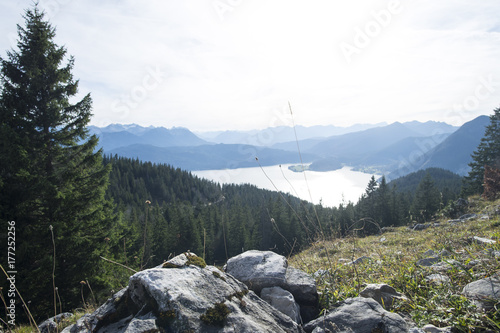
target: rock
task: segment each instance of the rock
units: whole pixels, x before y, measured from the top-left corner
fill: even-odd
[[[40,333],[53,333],[58,332],[58,330],[57,326],[63,319],[72,317],[73,315],[72,313],[66,312],[67,313],[62,313],[48,319],[41,323],[38,327]]]
[[[81,333],[89,331],[97,326],[100,319],[98,318],[109,318],[114,316],[119,313],[119,309],[120,301],[124,299],[127,294],[127,288],[124,288],[115,294],[109,299],[92,314],[87,314],[83,316],[73,325],[67,327],[61,332],[66,333]],[[124,308],[121,306],[120,310]],[[132,316],[129,318],[132,319]]]
[[[456,260],[452,259],[451,260],[441,261],[437,263],[431,265],[431,268],[435,271],[441,272],[448,271],[452,269],[457,267],[461,267],[460,263]]]
[[[423,256],[428,257],[434,256],[436,255],[435,251],[434,251],[430,249],[431,250],[426,250],[428,251],[424,252]]]
[[[422,329],[424,332],[429,333],[451,333],[451,327],[449,327],[439,328],[431,324],[426,324]]]
[[[188,251],[188,252],[183,253],[169,260],[163,264],[157,267],[170,268],[179,268],[185,266],[193,265],[197,266],[202,267],[202,268],[206,266],[206,264],[202,258],[197,256],[197,255]]]
[[[392,287],[386,284],[369,284],[358,294],[362,297],[369,298],[373,299],[381,305],[386,309],[391,309],[394,304],[397,300],[406,299],[403,295],[399,293]]]
[[[417,231],[423,230],[428,228],[431,225],[427,224],[421,224],[419,223],[415,225],[412,229],[412,230]]]
[[[472,242],[474,242],[482,244],[496,244],[496,241],[494,240],[489,239],[476,236],[473,236],[471,239]]]
[[[285,289],[291,292],[295,298],[299,303],[312,304],[316,304],[318,301],[318,295],[317,291],[316,282],[314,278],[310,275],[298,269],[297,269],[288,266],[285,277],[286,279],[285,285]]]
[[[492,308],[500,299],[500,278],[497,276],[487,278],[472,282],[466,285],[463,289],[462,293],[468,298],[472,300],[479,307],[488,310]]]
[[[440,274],[432,274],[430,275],[425,277],[426,280],[436,285],[441,285],[445,283],[449,283],[450,282],[450,278],[447,276]]]
[[[315,279],[310,275],[298,269],[288,267],[286,273],[286,282],[283,288],[292,293],[296,301],[300,306],[300,313],[303,321],[307,322],[315,318],[319,313],[319,297]]]
[[[439,262],[440,260],[440,258],[436,256],[432,257],[430,257],[418,260],[416,264],[420,266],[431,266],[434,264]]]
[[[452,255],[452,253],[445,249],[444,249],[440,251],[439,254],[440,257],[448,257]]]
[[[317,292],[315,279],[308,274],[300,270],[294,268],[288,267],[286,258],[273,252],[252,250],[243,253],[235,257],[229,259],[224,269],[228,273],[245,284],[259,295],[263,288],[280,287],[290,292],[300,306],[301,316],[304,321],[308,321],[313,319],[319,314],[318,301],[319,297]]]
[[[380,332],[393,333],[407,332],[408,329],[405,320],[397,314],[386,311],[381,305],[371,298],[356,297],[347,299],[338,307],[327,314],[317,319],[306,324],[304,328],[306,332],[342,332],[365,333]]]
[[[356,259],[355,260],[348,263],[346,264],[349,265],[355,264],[360,264],[366,262],[366,261],[371,260],[371,258],[367,256],[364,256],[360,257]]]
[[[426,258],[418,260],[416,265],[423,266],[428,266],[426,267],[444,264],[446,264],[446,262],[440,262],[441,258],[445,257],[449,257],[453,254],[451,253],[445,249],[444,249],[437,253],[437,254],[432,250],[428,250],[423,254]],[[455,260],[450,260],[450,262],[454,261]]]
[[[301,327],[290,318],[274,308],[251,291],[244,284],[213,266],[200,267],[194,264],[185,265],[178,268],[166,268],[158,267],[138,272],[130,278],[128,287],[116,294],[92,314],[84,316],[74,325],[65,329],[64,333],[80,333],[92,331],[121,333],[140,332],[244,332],[302,332]]]
[[[326,275],[330,274],[329,270],[326,270],[320,269],[316,271],[313,275],[315,278],[322,277],[326,276]]]
[[[395,230],[395,228],[393,227],[383,227],[379,230],[383,233],[396,231]]]
[[[279,287],[271,287],[269,288],[263,288],[261,292],[261,298],[267,302],[272,306],[283,313],[289,316],[293,320],[297,323],[301,324],[300,308],[298,304],[296,303],[292,293],[283,289]]]
[[[283,287],[286,282],[287,261],[286,258],[271,251],[263,251],[251,250],[234,257],[230,258],[224,268],[225,272],[231,275],[248,286],[252,290],[259,294],[262,288],[278,286]]]
[[[409,333],[424,333],[426,332],[421,329],[422,328],[415,327],[413,327],[409,329],[408,332]]]
[[[467,214],[460,216],[458,219],[463,222],[473,219],[477,218],[477,215],[475,214]]]

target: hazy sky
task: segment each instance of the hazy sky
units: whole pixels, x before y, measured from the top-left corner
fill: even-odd
[[[380,1],[370,0],[343,1],[325,0],[134,0],[39,0],[57,31],[56,41],[75,57],[74,77],[80,79],[80,94],[92,93],[94,103],[92,124],[102,126],[112,123],[134,123],[166,127],[181,126],[196,130],[249,129],[291,124],[287,101],[293,106],[295,124],[308,125],[331,124],[339,126],[385,121],[436,120],[459,125],[482,114],[490,115],[500,102],[500,0],[469,1],[465,0]],[[31,6],[32,0],[0,0],[0,57],[6,57],[6,50],[13,49],[17,37],[16,24],[24,25],[23,11]]]

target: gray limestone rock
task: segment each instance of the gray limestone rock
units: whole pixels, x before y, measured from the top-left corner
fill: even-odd
[[[306,332],[332,332],[372,333],[373,332],[398,333],[408,331],[407,324],[403,318],[397,314],[386,311],[381,305],[371,298],[356,297],[347,299],[339,306],[324,316],[317,319],[306,324],[304,328]]]
[[[53,333],[57,332],[57,327],[58,323],[62,321],[63,319],[68,318],[73,316],[73,314],[68,312],[66,312],[57,315],[48,319],[41,323],[38,327],[40,333]]]
[[[386,284],[368,284],[359,294],[360,296],[373,299],[376,301],[386,309],[391,309],[395,302],[399,300],[405,299],[404,295],[399,293],[392,287]]]
[[[272,306],[287,315],[291,318],[297,323],[301,324],[300,306],[296,303],[292,293],[279,287],[271,287],[267,288],[262,289],[260,297],[267,302]]]
[[[462,293],[468,298],[474,301],[475,304],[479,307],[488,310],[492,308],[495,304],[500,301],[500,277],[496,276],[486,278],[472,282],[466,285],[463,289]]]
[[[231,275],[248,286],[248,288],[259,294],[262,289],[266,287],[271,287],[278,286],[283,287],[286,282],[286,273],[288,264],[286,258],[271,251],[263,251],[251,250],[234,257],[230,258],[224,268],[225,272]]]
[[[202,268],[195,265],[187,265],[176,268],[166,268],[158,267],[142,271],[131,276],[128,287],[116,294],[92,314],[83,317],[74,325],[65,329],[63,333],[104,332],[124,333],[135,332],[140,333],[160,331],[175,332],[302,332],[302,328],[289,317],[274,308],[251,291],[242,282],[212,266]]]

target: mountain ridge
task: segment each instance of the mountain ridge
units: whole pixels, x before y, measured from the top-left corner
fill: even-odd
[[[471,121],[458,128],[442,122],[428,121],[395,122],[384,126],[373,125],[369,128],[359,131],[325,137],[321,137],[322,133],[318,130],[314,138],[302,138],[298,134],[307,127],[296,126],[298,143],[292,127],[274,127],[261,131],[239,132],[241,142],[231,144],[215,143],[202,139],[188,129],[181,127],[168,128],[149,126],[112,124],[102,128],[94,126],[89,127],[90,133],[100,137],[100,145],[106,154],[115,154],[126,157],[142,159],[156,163],[166,163],[188,170],[201,170],[254,167],[257,156],[264,165],[301,163],[298,157],[299,148],[303,158],[303,163],[311,163],[308,170],[319,171],[329,171],[338,169],[344,166],[351,166],[354,170],[384,174],[390,179],[396,178],[425,167],[438,167],[463,175],[467,172],[468,159],[483,135],[488,116],[479,116],[477,122]],[[274,131],[281,130],[285,134],[285,129],[293,133],[294,140],[285,142],[273,143],[281,140]],[[333,129],[334,125],[308,127],[312,131],[320,129]],[[453,156],[460,168],[455,167],[449,163]],[[475,124],[468,135],[467,128],[470,123]],[[357,125],[342,129],[349,132]],[[360,124],[361,129],[369,125]],[[246,135],[252,134],[251,140]]]

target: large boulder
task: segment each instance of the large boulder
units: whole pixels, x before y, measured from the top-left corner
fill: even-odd
[[[224,268],[225,272],[231,275],[248,286],[248,288],[260,295],[263,288],[279,287],[288,291],[292,294],[295,300],[300,306],[300,312],[303,322],[309,321],[315,318],[319,313],[318,306],[318,296],[315,279],[310,275],[300,270],[288,266],[287,259],[283,256],[270,251],[265,251],[251,250],[234,257],[230,258]]]
[[[63,333],[98,332],[113,332],[117,333],[136,332],[230,332],[302,332],[302,328],[290,318],[274,308],[247,288],[244,284],[213,266],[206,266],[193,254],[184,254],[185,258],[177,258],[161,266],[136,273],[130,279],[128,287],[116,294],[92,314],[82,317],[76,324],[65,329]]]
[[[408,331],[407,324],[403,318],[397,314],[386,311],[381,305],[371,298],[356,297],[347,299],[338,307],[327,314],[317,319],[306,324],[304,328],[306,332],[341,332],[364,333],[380,332],[389,333],[399,333]]]
[[[229,259],[224,268],[226,272],[245,284],[252,290],[259,294],[262,289],[267,287],[284,286],[286,281],[287,262],[286,258],[271,251],[266,251],[250,250]]]

